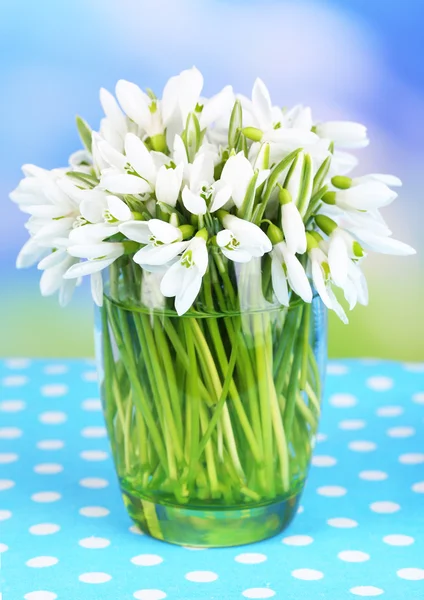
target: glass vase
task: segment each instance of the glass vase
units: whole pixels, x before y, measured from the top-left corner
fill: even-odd
[[[104,302],[96,321],[96,343],[103,408],[118,478],[128,513],[141,530],[155,538],[182,545],[202,547],[234,546],[258,541],[277,534],[289,524],[295,514],[307,475],[319,420],[326,357],[327,317],[325,308],[317,295],[310,305],[293,296],[289,307],[280,306],[273,298],[267,259],[254,259],[248,264],[233,264],[221,255],[212,256],[198,297],[191,310],[181,316],[177,315],[170,300],[163,297],[159,289],[161,274],[144,271],[125,256],[115,262],[104,278]]]

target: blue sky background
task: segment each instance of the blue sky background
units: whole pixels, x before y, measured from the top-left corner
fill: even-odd
[[[39,297],[37,270],[15,272],[14,259],[26,237],[23,225],[25,219],[7,197],[20,178],[20,164],[31,162],[47,168],[65,165],[68,155],[80,146],[73,122],[76,114],[82,114],[95,129],[101,116],[97,92],[102,85],[112,91],[118,78],[125,78],[160,91],[169,76],[194,64],[205,73],[205,92],[210,95],[229,82],[239,91],[249,93],[255,77],[260,75],[270,88],[275,104],[288,105],[298,102],[310,104],[317,119],[342,118],[362,121],[369,126],[372,145],[361,153],[360,173],[369,171],[394,172],[405,181],[398,201],[384,212],[397,237],[414,245],[420,253],[413,258],[370,257],[366,270],[370,281],[371,307],[356,310],[348,327],[331,320],[331,355],[377,355],[408,359],[424,359],[424,331],[423,306],[424,293],[422,224],[424,215],[422,184],[424,112],[424,38],[422,31],[424,4],[421,0],[316,0],[312,1],[232,0],[63,0],[2,0],[0,7],[0,193],[1,197],[0,242],[0,273],[5,291],[0,298],[0,355],[86,355],[91,353],[91,304],[86,288],[79,291],[72,306],[63,312],[54,300]]]

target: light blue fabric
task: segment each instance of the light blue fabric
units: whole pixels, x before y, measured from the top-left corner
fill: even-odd
[[[245,547],[198,551],[173,546],[134,533],[120,497],[100,412],[94,364],[88,361],[11,361],[1,363],[0,436],[0,545],[3,600],[121,600],[135,598],[143,600],[219,600],[251,598],[279,598],[285,600],[345,600],[379,595],[388,599],[424,599],[424,365],[369,361],[338,361],[329,364],[321,431],[300,513],[287,531],[268,541]],[[103,539],[81,542],[106,548],[86,548],[78,543],[92,536]],[[97,577],[105,583],[83,582]],[[57,563],[46,567],[26,566],[31,565]],[[92,513],[105,516],[83,516]]]

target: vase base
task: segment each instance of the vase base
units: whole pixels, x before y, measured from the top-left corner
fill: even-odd
[[[301,491],[287,498],[255,506],[237,508],[213,507],[209,508],[199,507],[186,507],[154,502],[123,489],[123,499],[130,516],[143,532],[155,538],[174,544],[192,547],[227,547],[248,544],[261,541],[279,533],[289,525],[297,511]]]

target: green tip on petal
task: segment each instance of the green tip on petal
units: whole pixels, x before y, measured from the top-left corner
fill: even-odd
[[[364,251],[362,247],[359,242],[355,241],[353,243],[353,252],[355,256],[355,257],[360,258],[364,256]]]
[[[242,133],[246,138],[256,142],[262,141],[261,140],[263,136],[263,132],[259,129],[254,127],[247,127],[242,129]]]
[[[268,238],[269,238],[273,245],[275,245],[283,241],[284,240],[284,236],[282,230],[274,224],[270,224],[267,231]]]
[[[204,239],[206,242],[208,239],[208,233],[206,228],[203,228],[197,232],[195,236],[196,237],[200,237]]]
[[[328,263],[327,262],[323,262],[322,261],[321,266],[323,270],[325,275],[325,279],[328,279],[330,276],[330,268]]]
[[[322,197],[322,201],[327,204],[334,205],[336,204],[336,192],[334,192],[328,191],[330,192],[326,192]]]
[[[330,218],[324,215],[316,215],[315,218],[316,223],[321,230],[326,234],[329,235],[338,227],[336,222],[335,222]]]
[[[278,184],[278,185],[280,189],[278,197],[280,205],[288,204],[292,201],[292,197],[289,191],[281,186],[281,184]]]
[[[334,187],[345,190],[350,188],[352,184],[352,179],[348,177],[344,176],[335,176],[331,179],[331,183],[332,183]]]

